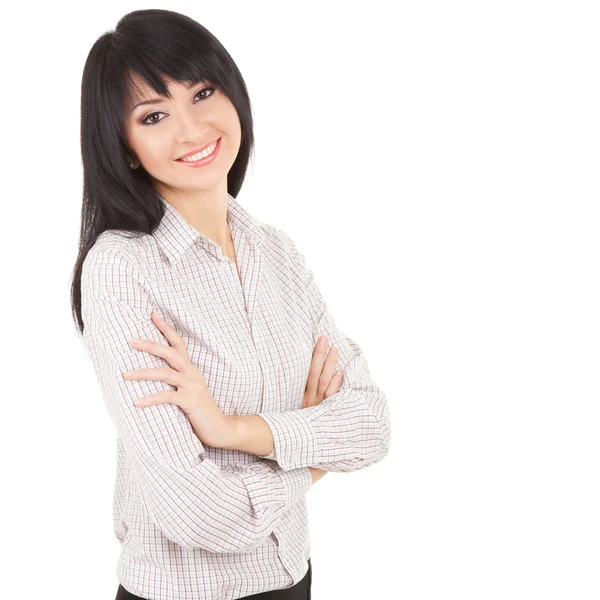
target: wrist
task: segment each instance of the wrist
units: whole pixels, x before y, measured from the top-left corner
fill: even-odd
[[[224,415],[224,421],[219,448],[231,450],[241,450],[243,445],[243,437],[244,425],[243,421],[239,417],[242,415]]]
[[[274,448],[275,444],[273,435],[270,427],[264,419],[257,414],[252,414],[248,415],[226,415],[225,423],[221,448],[242,451],[261,456],[269,454]]]

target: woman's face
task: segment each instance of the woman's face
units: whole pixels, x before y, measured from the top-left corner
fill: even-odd
[[[134,96],[129,106],[125,127],[127,140],[132,153],[131,158],[136,159],[154,180],[155,187],[159,192],[164,188],[182,192],[213,189],[219,186],[226,177],[237,156],[241,141],[241,128],[238,115],[233,105],[225,95],[208,81],[191,85],[167,79],[173,99],[160,98],[138,78],[134,78]],[[218,152],[212,161],[202,166],[194,167],[177,160],[183,155],[219,140]],[[148,100],[152,102],[138,104]]]

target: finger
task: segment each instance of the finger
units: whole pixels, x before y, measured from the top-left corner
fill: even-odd
[[[165,320],[160,317],[156,311],[152,311],[151,317],[155,325],[156,325],[172,347],[183,356],[188,357],[188,353],[183,338],[177,332],[174,327]]]
[[[320,336],[313,352],[313,357],[309,369],[306,387],[306,393],[311,397],[316,396],[318,387],[319,378],[321,374],[326,353],[328,341],[326,336]]]
[[[322,386],[327,388],[320,394],[308,397],[306,393],[303,400],[303,408],[306,408],[310,406],[315,406],[321,403],[323,399],[332,395],[338,391],[342,378],[342,369],[335,370],[335,362],[333,362],[335,371],[329,378],[329,382],[326,381],[327,375],[325,377],[325,382]],[[330,351],[331,356],[336,356],[335,347],[332,355]]]
[[[332,347],[329,352],[321,373],[318,386],[317,395],[321,400],[329,384],[335,372],[335,368],[338,357],[338,351],[336,347]]]
[[[185,356],[182,356],[181,352],[174,347],[150,340],[131,340],[130,345],[138,350],[146,352],[162,358],[173,368],[183,373],[187,371],[189,364],[189,357]]]
[[[316,396],[314,397],[306,397],[303,407],[304,408],[308,408],[316,405],[320,403],[316,400]]]
[[[325,398],[327,398],[338,392],[343,378],[341,369],[338,369],[332,378],[330,383],[325,393]]]
[[[123,373],[124,379],[131,380],[155,380],[162,381],[171,385],[184,388],[186,377],[177,371],[168,367],[160,367],[162,368],[140,369]]]
[[[165,403],[176,404],[176,393],[171,390],[167,390],[154,394],[149,395],[138,399],[134,402],[135,406],[146,406],[160,404]]]
[[[310,396],[307,394],[304,395],[303,404],[302,408],[307,408],[314,405],[318,404],[316,397],[317,396]]]

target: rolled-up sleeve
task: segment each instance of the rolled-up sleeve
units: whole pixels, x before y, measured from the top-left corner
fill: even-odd
[[[168,343],[150,318],[152,310],[159,311],[136,259],[123,249],[105,246],[100,249],[93,247],[85,259],[81,275],[83,334],[82,340],[87,354],[92,361],[106,407],[121,439],[139,489],[144,507],[159,530],[171,541],[189,550],[200,548],[219,553],[249,552],[265,541],[289,507],[298,501],[312,484],[311,472],[305,467],[285,471],[276,462],[259,460],[244,467],[241,472],[228,472],[206,457],[205,450],[185,414],[177,405],[165,404],[136,407],[133,403],[137,398],[176,388],[162,381],[123,379],[123,373],[128,370],[169,367],[167,361],[150,353],[132,348],[129,343],[133,338]]]
[[[391,427],[388,403],[384,393],[371,377],[364,351],[354,340],[339,330],[314,279],[313,273],[307,266],[304,256],[285,232],[274,229],[284,241],[292,269],[306,291],[305,297],[311,317],[313,332],[313,348],[321,335],[327,336],[329,348],[335,346],[338,350],[337,367],[343,369],[343,378],[339,390],[316,406],[283,412],[259,412],[273,433],[275,461],[287,472],[308,465],[329,471],[352,471],[362,469],[379,461],[389,453],[391,438]]]

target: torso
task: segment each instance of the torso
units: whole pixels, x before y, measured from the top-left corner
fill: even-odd
[[[225,256],[234,262],[236,269],[238,273],[238,278],[240,281],[240,285],[241,283],[241,279],[238,266],[237,261],[235,254],[235,250],[232,248],[231,250],[227,251],[228,252],[223,251],[224,256]]]

